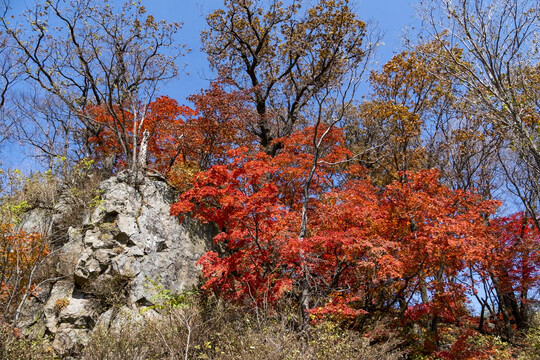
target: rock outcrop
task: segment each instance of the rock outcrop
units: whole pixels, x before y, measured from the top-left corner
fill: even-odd
[[[200,224],[188,218],[182,223],[169,214],[170,206],[175,199],[175,192],[163,181],[146,177],[136,186],[129,183],[129,173],[124,172],[100,184],[100,198],[85,216],[83,223],[69,228],[65,236],[68,240],[51,255],[54,276],[40,285],[40,291],[31,298],[25,307],[19,326],[35,336],[48,334],[54,338],[53,348],[61,356],[75,355],[88,338],[96,324],[112,324],[119,308],[124,313],[131,311],[137,315],[141,307],[150,306],[157,291],[153,284],[158,283],[173,292],[180,292],[198,284],[199,272],[195,263],[210,245],[213,234],[213,226]],[[29,218],[34,226],[42,226],[55,219],[43,219],[34,214]]]

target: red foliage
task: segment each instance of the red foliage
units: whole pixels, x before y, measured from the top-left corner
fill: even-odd
[[[322,152],[314,181],[309,193],[309,212],[307,237],[298,238],[303,193],[301,187],[313,162],[313,154],[309,152],[310,128],[292,136],[277,157],[271,158],[262,153],[249,154],[247,150],[235,151],[234,160],[225,165],[216,165],[197,176],[192,189],[184,193],[170,211],[174,215],[190,212],[199,220],[215,222],[222,232],[213,240],[225,249],[221,254],[207,253],[200,261],[206,281],[204,287],[236,300],[253,299],[270,303],[280,298],[285,291],[309,290],[317,314],[329,314],[349,317],[392,308],[400,298],[413,296],[421,281],[426,283],[432,296],[430,308],[445,319],[451,320],[460,316],[465,302],[465,288],[456,284],[454,280],[475,257],[474,247],[488,239],[484,216],[493,212],[497,203],[482,201],[474,194],[462,191],[453,191],[440,184],[437,171],[425,171],[406,175],[409,181],[393,183],[383,191],[372,186],[368,178],[359,179],[362,175],[351,176],[351,180],[340,181],[335,166],[328,165],[349,155],[340,146],[340,133],[337,128]]]
[[[129,109],[118,109],[115,117],[102,107],[90,107],[89,112],[94,122],[103,126],[103,130],[98,136],[88,139],[97,158],[104,159],[111,156],[115,157],[116,168],[123,168],[126,163],[126,151],[122,151],[122,144],[126,144],[133,151],[133,136],[137,137],[137,147],[144,131],[148,131],[150,135],[148,146],[148,167],[167,175],[171,183],[180,188],[187,188],[196,172],[207,169],[216,164],[225,164],[229,159],[226,153],[231,149],[253,144],[253,137],[246,130],[251,122],[255,121],[247,103],[247,95],[242,92],[226,92],[223,88],[223,82],[214,82],[209,89],[189,98],[195,106],[195,110],[178,104],[175,100],[165,96],[158,98],[145,108],[138,108],[137,111],[144,112],[144,116],[139,116],[138,122],[144,117],[143,125],[134,131],[133,114]]]
[[[251,146],[254,142],[254,138],[247,130],[256,119],[255,112],[251,110],[248,104],[248,94],[240,91],[227,92],[223,88],[227,83],[224,80],[210,83],[210,88],[188,98],[195,106],[196,114],[187,121],[185,136],[183,140],[186,145],[183,150],[182,155],[185,162],[196,164],[199,170],[206,170],[213,165],[226,163],[229,159],[227,154],[229,150],[245,146]]]
[[[482,338],[479,333],[471,329],[459,329],[460,331],[456,341],[452,344],[448,350],[445,350],[436,352],[437,359],[448,360],[488,360],[498,358],[497,344],[492,343],[491,338],[487,337]]]
[[[514,292],[518,293],[518,298],[527,299],[527,293],[540,286],[540,234],[538,229],[530,218],[526,214],[519,212],[508,217],[497,219],[492,222],[493,236],[493,241],[489,256],[483,263],[485,270],[495,275],[499,282],[501,289],[506,292]]]
[[[222,231],[213,241],[225,244],[228,256],[220,257],[214,252],[207,253],[198,262],[203,265],[203,273],[207,280],[205,288],[215,290],[232,299],[240,299],[248,296],[261,301],[275,301],[285,290],[290,288],[291,280],[283,277],[278,267],[284,265],[279,253],[286,247],[281,236],[282,223],[288,212],[280,203],[276,186],[266,180],[267,174],[275,172],[277,168],[271,165],[271,159],[263,153],[252,156],[245,155],[245,148],[229,152],[234,158],[233,162],[227,165],[216,165],[197,176],[192,188],[181,195],[180,201],[172,206],[171,214],[176,215],[190,211],[196,218],[216,223]]]
[[[134,131],[133,116],[132,112],[127,109],[117,109],[117,117],[112,117],[109,112],[99,106],[88,109],[94,121],[103,126],[103,130],[98,136],[88,139],[97,158],[103,159],[109,156],[116,156],[116,167],[122,168],[126,163],[125,154],[121,149],[121,143],[127,144],[131,150],[133,146],[132,138],[135,134],[140,140],[145,129],[150,135],[148,146],[148,161],[151,168],[165,172],[176,155],[179,143],[185,130],[185,117],[193,116],[196,112],[185,106],[181,106],[173,99],[163,96],[150,103],[147,108],[137,110],[145,112],[143,126]]]

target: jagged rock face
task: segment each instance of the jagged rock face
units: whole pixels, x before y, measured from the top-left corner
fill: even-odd
[[[139,308],[150,305],[157,291],[151,284],[152,280],[175,293],[199,284],[199,271],[195,263],[210,246],[213,233],[212,227],[188,219],[180,224],[177,218],[170,216],[170,206],[175,199],[175,192],[163,181],[145,178],[135,187],[128,182],[129,173],[124,172],[101,183],[101,199],[80,226],[70,228],[67,235],[69,240],[58,251],[56,257],[56,271],[59,280],[42,288],[42,294],[34,298],[29,304],[24,318],[20,326],[24,328],[37,328],[42,333],[51,333],[54,337],[53,346],[58,353],[64,356],[74,353],[85,341],[96,323],[112,322],[111,307],[121,307],[138,312]],[[40,300],[44,303],[41,307],[36,305]]]

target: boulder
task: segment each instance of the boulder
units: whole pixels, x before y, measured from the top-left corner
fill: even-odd
[[[34,301],[32,310],[20,322],[34,325],[40,321],[44,324],[45,331],[54,337],[53,347],[60,356],[73,356],[87,340],[96,324],[111,326],[119,321],[116,310],[122,308],[124,313],[136,318],[144,306],[150,306],[158,290],[152,284],[160,284],[164,288],[177,293],[197,285],[200,277],[200,270],[195,263],[210,246],[216,230],[210,225],[205,225],[188,218],[181,224],[177,218],[170,215],[170,207],[178,195],[167,183],[160,179],[142,178],[135,186],[131,183],[129,173],[125,171],[105,181],[100,184],[101,200],[85,215],[79,218],[85,219],[82,224],[73,224],[63,236],[67,239],[56,252],[56,272],[59,277],[50,283],[48,294],[40,309]],[[39,218],[29,218],[25,226],[30,227],[40,223]]]

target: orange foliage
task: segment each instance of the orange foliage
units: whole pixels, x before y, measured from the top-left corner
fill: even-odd
[[[48,245],[40,235],[36,233],[28,234],[22,231],[15,230],[13,225],[0,224],[0,303],[5,315],[15,306],[24,294],[26,292],[31,273],[36,266],[48,253]],[[32,284],[30,291],[35,290]]]
[[[226,154],[229,149],[253,144],[253,136],[245,130],[255,118],[246,103],[247,95],[241,92],[226,92],[223,88],[223,82],[214,82],[209,89],[189,98],[194,104],[196,110],[180,105],[173,99],[163,96],[150,103],[146,109],[137,109],[144,112],[144,123],[136,132],[139,147],[143,131],[148,131],[150,135],[148,146],[148,167],[167,175],[170,181],[179,188],[186,188],[196,172],[207,169],[214,164],[224,163],[228,161]],[[123,169],[126,164],[125,153],[122,149],[122,144],[128,144],[129,149],[133,151],[133,115],[128,109],[119,109],[115,118],[102,108],[94,107],[89,110],[94,121],[105,128],[98,136],[90,138],[90,143],[98,160],[114,156],[116,169]]]
[[[199,220],[215,222],[222,231],[213,241],[223,244],[226,250],[224,254],[209,252],[200,259],[206,281],[205,288],[239,301],[254,299],[271,303],[287,292],[308,288],[313,298],[312,312],[318,315],[329,314],[349,317],[391,309],[403,298],[412,299],[421,283],[426,283],[431,296],[428,310],[449,321],[453,321],[463,315],[466,288],[455,281],[481,253],[474,249],[489,240],[484,215],[494,213],[496,202],[484,201],[471,192],[453,191],[441,184],[436,171],[403,174],[404,182],[394,182],[382,191],[370,184],[369,179],[358,173],[340,174],[332,163],[345,159],[349,153],[342,148],[340,130],[336,128],[323,147],[316,178],[309,192],[309,212],[307,237],[298,237],[304,193],[300,190],[314,158],[309,143],[313,136],[313,128],[291,135],[278,156],[272,158],[262,153],[249,153],[246,148],[229,153],[233,160],[227,164],[214,166],[196,176],[192,189],[182,194],[179,201],[170,209],[173,216],[190,212]]]

